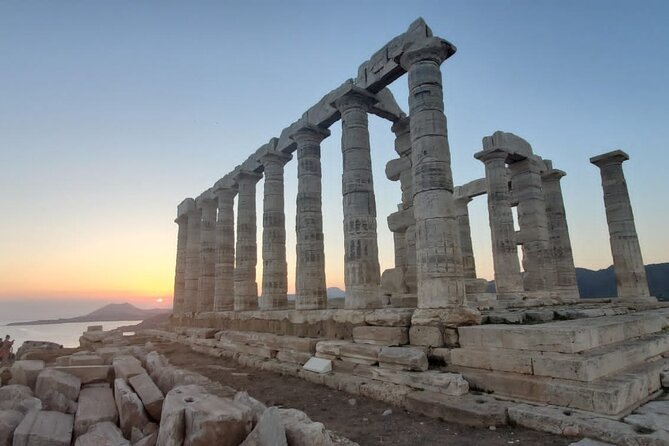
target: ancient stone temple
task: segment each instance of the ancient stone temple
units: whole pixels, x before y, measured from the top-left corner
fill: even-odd
[[[189,343],[194,349],[216,356],[233,356],[243,363],[298,376],[335,388],[376,398],[427,415],[484,426],[512,423],[562,433],[567,425],[584,435],[619,444],[667,444],[668,432],[642,430],[644,404],[662,392],[661,375],[669,366],[663,356],[669,354],[668,307],[650,297],[622,163],[630,157],[620,150],[590,159],[601,171],[618,295],[607,299],[580,299],[561,182],[566,173],[534,151],[529,142],[511,133],[498,131],[482,138],[481,148],[470,156],[481,162],[481,176],[463,184],[454,184],[443,96],[445,62],[457,52],[454,44],[437,37],[421,18],[359,66],[356,77],[344,81],[280,133],[196,197],[183,200],[177,210],[178,237],[172,333],[163,335]],[[342,123],[342,184],[344,259],[325,258],[321,173],[321,144],[337,121]],[[386,177],[398,183],[398,210],[390,215],[376,215],[375,184],[386,179],[372,177],[368,114],[391,120],[397,157],[386,165]],[[477,276],[467,204],[480,195],[487,201],[496,291],[489,292],[487,281]],[[343,260],[346,292],[344,306],[330,307],[326,292],[326,263]],[[381,272],[376,228],[385,223],[393,234],[395,267]],[[286,249],[296,250],[295,301],[287,298]],[[402,111],[387,87],[394,82],[408,82],[409,110]],[[284,195],[284,166],[297,162],[297,197]],[[255,198],[258,182],[265,182],[261,214]],[[296,206],[296,224],[285,220],[285,206]],[[286,246],[286,230],[296,232],[296,246]],[[263,275],[256,278],[258,252],[262,253]],[[644,434],[658,443],[633,443]],[[262,226],[262,239],[256,240],[256,227]]]

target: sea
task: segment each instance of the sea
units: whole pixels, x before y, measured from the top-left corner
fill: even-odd
[[[15,353],[23,342],[28,340],[37,341],[48,341],[63,345],[63,347],[79,347],[79,338],[88,326],[97,325],[102,325],[104,330],[109,330],[124,326],[135,325],[142,321],[104,321],[96,322],[87,322],[65,323],[42,325],[31,325],[7,326],[7,322],[0,322],[0,335],[3,339],[7,334],[15,341],[13,347]]]

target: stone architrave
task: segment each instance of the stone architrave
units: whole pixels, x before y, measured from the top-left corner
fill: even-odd
[[[229,311],[234,309],[234,275],[235,253],[235,232],[234,209],[234,198],[237,194],[237,188],[235,186],[227,188],[220,188],[214,191],[217,198],[218,212],[216,227],[216,256],[215,273],[214,296],[214,311]]]
[[[194,208],[187,213],[188,222],[186,256],[185,287],[184,312],[197,312],[197,303],[199,291],[200,263],[200,250],[201,208]]]
[[[185,285],[186,265],[187,251],[188,223],[187,212],[194,207],[194,201],[190,198],[183,201],[179,206],[177,210],[177,217],[174,222],[178,224],[177,246],[174,289],[173,302],[173,310],[175,314],[179,314],[184,311],[185,297]]]
[[[297,144],[298,176],[298,185],[296,217],[297,254],[296,269],[296,293],[295,308],[298,310],[327,308],[327,294],[325,272],[325,262],[322,215],[322,196],[320,150],[320,142],[330,135],[330,131],[305,122],[291,137]]]
[[[506,166],[507,152],[498,148],[494,148],[475,153],[475,158],[485,163],[485,174],[487,189],[488,210],[491,233],[495,283],[497,294],[502,297],[506,294],[515,294],[523,291],[523,285],[518,253],[509,186],[509,177]]]
[[[569,233],[560,181],[567,173],[556,169],[550,169],[542,174],[543,187],[551,248],[552,256],[556,268],[557,278],[557,288],[568,298],[579,298],[575,267]]]
[[[455,200],[455,209],[459,230],[460,241],[463,265],[463,274],[466,279],[476,279],[476,274],[475,259],[474,257],[468,208],[468,203],[473,200],[469,197],[464,197]]]
[[[236,256],[236,263],[234,273],[234,311],[254,310],[258,308],[258,295],[256,277],[257,253],[257,243],[256,234],[257,230],[256,215],[256,184],[262,178],[262,174],[246,170],[240,170],[236,177],[238,189],[237,235]]]
[[[622,166],[623,162],[628,160],[629,156],[624,151],[616,150],[589,159],[591,163],[599,167],[601,175],[605,207],[616,279],[618,297],[625,299],[641,298],[650,296],[647,279],[627,186]]]
[[[516,155],[509,164],[512,194],[517,201],[517,209],[520,243],[522,245],[524,274],[523,279],[525,291],[548,291],[553,289],[557,286],[556,269],[552,259],[545,200],[542,186],[541,171],[538,158],[532,156],[526,157]]]
[[[202,210],[202,214],[200,238],[200,272],[198,293],[197,312],[209,312],[213,311],[214,307],[215,267],[216,262],[215,243],[215,235],[217,206],[216,201],[207,198],[198,203]]]
[[[266,310],[283,309],[287,307],[287,285],[286,236],[284,202],[284,165],[292,159],[291,155],[276,151],[269,151],[260,157],[260,161],[263,165],[265,178],[263,208],[263,242],[262,246],[263,266],[262,293],[260,300],[260,310]]]
[[[360,88],[353,87],[332,103],[340,111],[342,124],[342,136],[341,145],[343,160],[342,189],[345,256],[344,260],[345,308],[375,308],[380,306],[380,269],[378,257],[376,206],[373,181],[368,124],[368,110],[377,100],[373,95]]]
[[[401,56],[400,64],[408,72],[411,146],[413,182],[413,205],[416,224],[417,298],[419,308],[459,307],[463,305],[465,292],[460,244],[453,200],[453,184],[442,86],[441,63],[455,53],[455,47],[442,39],[429,37],[411,45]]]

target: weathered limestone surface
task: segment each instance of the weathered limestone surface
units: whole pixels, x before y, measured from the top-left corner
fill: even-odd
[[[346,297],[345,304],[346,308],[373,308],[381,306],[380,297],[380,268],[378,258],[376,207],[373,181],[367,113],[373,103],[377,102],[375,97],[361,88],[351,87],[351,89],[335,101],[333,105],[340,111],[342,124],[342,138],[341,145],[343,160],[342,189],[343,201],[345,258],[344,259],[344,274]]]
[[[215,245],[215,235],[217,206],[217,202],[208,197],[196,200],[196,204],[200,207],[202,216],[200,232],[200,270],[198,286],[197,312],[213,311],[214,305],[215,269],[216,258]]]
[[[362,326],[353,328],[353,338],[355,342],[360,343],[388,346],[408,344],[409,340],[408,335],[408,329],[405,327],[392,327],[370,326]]]
[[[186,259],[185,283],[183,312],[195,312],[197,309],[197,302],[199,290],[200,264],[200,247],[201,221],[202,211],[194,206],[187,214],[188,221],[187,232]]]
[[[23,413],[17,410],[0,410],[0,446],[12,446],[12,442],[15,430],[24,417]]]
[[[454,200],[455,210],[459,231],[459,236],[462,256],[463,270],[463,275],[465,278],[476,279],[476,271],[471,234],[468,208],[468,204],[472,199],[469,197],[465,197]]]
[[[507,424],[507,405],[487,396],[474,396],[467,398],[461,396],[455,397],[429,391],[417,391],[407,394],[405,401],[405,406],[409,411],[419,413],[434,418],[438,418],[450,422],[456,422],[467,425],[477,427],[502,426]]]
[[[185,282],[187,250],[188,224],[188,218],[186,214],[190,207],[194,206],[193,199],[186,199],[179,205],[175,222],[178,224],[177,247],[175,275],[174,294],[173,308],[175,313],[183,313],[185,302]]]
[[[256,184],[263,176],[252,171],[242,170],[237,173],[237,181],[239,190],[238,195],[237,233],[236,260],[234,274],[234,307],[235,311],[253,310],[258,308],[258,292],[256,278],[257,255],[256,224]]]
[[[92,387],[82,389],[79,397],[79,401],[74,423],[74,432],[77,437],[87,432],[90,427],[98,423],[107,421],[116,424],[118,421],[118,413],[113,394],[111,388]]]
[[[282,423],[281,417],[276,407],[272,407],[265,410],[254,428],[241,445],[242,446],[265,446],[269,445],[276,446],[287,446],[286,434],[285,429]]]
[[[380,350],[378,358],[380,367],[382,367],[400,370],[426,371],[428,368],[428,360],[424,351],[420,349],[408,347],[385,347]]]
[[[141,374],[146,372],[142,365],[140,361],[134,357],[129,355],[125,355],[121,356],[118,356],[113,359],[113,365],[116,378],[121,378],[127,382],[131,377]]]
[[[298,188],[296,216],[297,255],[296,268],[296,293],[295,308],[300,310],[325,308],[327,303],[323,233],[321,193],[322,188],[321,179],[320,144],[322,140],[330,135],[329,130],[314,126],[303,122],[291,137],[297,143],[298,179]]]
[[[237,188],[235,184],[230,187],[215,189],[214,193],[217,197],[218,213],[216,225],[216,254],[214,300],[214,311],[225,311],[234,309],[234,278],[235,244],[234,198],[237,194]]]
[[[76,410],[73,404],[67,404],[70,402],[76,402],[79,396],[81,384],[81,380],[73,375],[49,368],[45,368],[39,375],[37,379],[36,386],[35,395],[44,402],[46,407],[69,412],[72,413]],[[74,410],[67,410],[70,408]]]
[[[645,270],[635,225],[629,194],[622,167],[622,163],[630,158],[621,149],[591,158],[590,162],[600,168],[606,213],[618,293],[619,298],[637,298],[650,296]]]
[[[278,409],[279,415],[285,428],[286,435],[289,445],[294,446],[330,446],[332,442],[330,437],[322,423],[314,422],[303,412],[293,409]]]
[[[11,384],[25,385],[34,390],[37,378],[45,366],[44,361],[40,360],[18,360],[13,363],[11,369],[12,377]]]
[[[137,428],[141,430],[149,421],[147,414],[140,399],[136,393],[131,389],[123,378],[117,378],[114,382],[114,396],[119,416],[120,426],[124,436],[130,438],[133,428]]]
[[[146,372],[135,376],[134,376],[129,379],[129,383],[140,398],[148,414],[155,420],[160,420],[161,416],[162,407],[164,399],[163,394]]]
[[[15,384],[11,384],[1,387],[0,388],[0,410],[15,410],[24,413],[31,411],[42,409],[42,404],[40,400],[34,397],[31,389],[25,385]]]
[[[263,212],[263,242],[262,246],[263,264],[263,271],[262,294],[260,300],[260,310],[284,309],[287,305],[287,273],[286,250],[286,231],[284,205],[284,165],[293,157],[278,151],[268,151],[260,160],[264,167],[265,182],[264,187]]]
[[[87,433],[77,437],[76,441],[74,446],[130,446],[130,442],[124,438],[122,432],[116,425],[108,421],[95,424],[89,429]]]
[[[59,371],[73,375],[80,379],[82,385],[87,384],[101,382],[111,382],[114,373],[113,371],[113,367],[106,365],[93,365],[89,366],[57,366],[52,368]]]
[[[52,411],[38,411],[28,413],[23,419],[14,432],[13,446],[70,446],[72,437],[74,416],[73,415]]]

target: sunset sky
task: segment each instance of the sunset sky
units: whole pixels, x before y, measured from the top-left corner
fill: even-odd
[[[576,265],[595,270],[612,264],[598,169],[588,163],[589,157],[618,148],[627,151],[632,159],[624,165],[645,263],[669,262],[669,198],[669,143],[669,1],[360,1],[116,1],[112,2],[46,1],[0,2],[0,204],[0,299],[59,298],[118,300],[168,305],[173,285],[177,226],[173,223],[178,202],[196,196],[297,118],[326,93],[357,73],[358,66],[421,15],[436,34],[456,44],[458,52],[442,66],[454,178],[458,185],[483,176],[483,165],[471,156],[481,148],[481,138],[498,130],[511,131],[527,139],[539,154],[567,173],[563,186]],[[340,122],[323,145],[324,212],[328,285],[343,287]],[[384,220],[400,200],[399,185],[384,178],[385,163],[395,157],[390,123],[371,116],[370,127],[382,270],[393,266],[392,236]],[[486,202],[483,196],[469,205],[479,277],[493,278]],[[286,167],[286,216],[288,237],[289,287],[294,284],[296,161]],[[404,111],[408,110],[405,76],[390,87]],[[262,181],[258,188],[258,214],[262,212]]]

